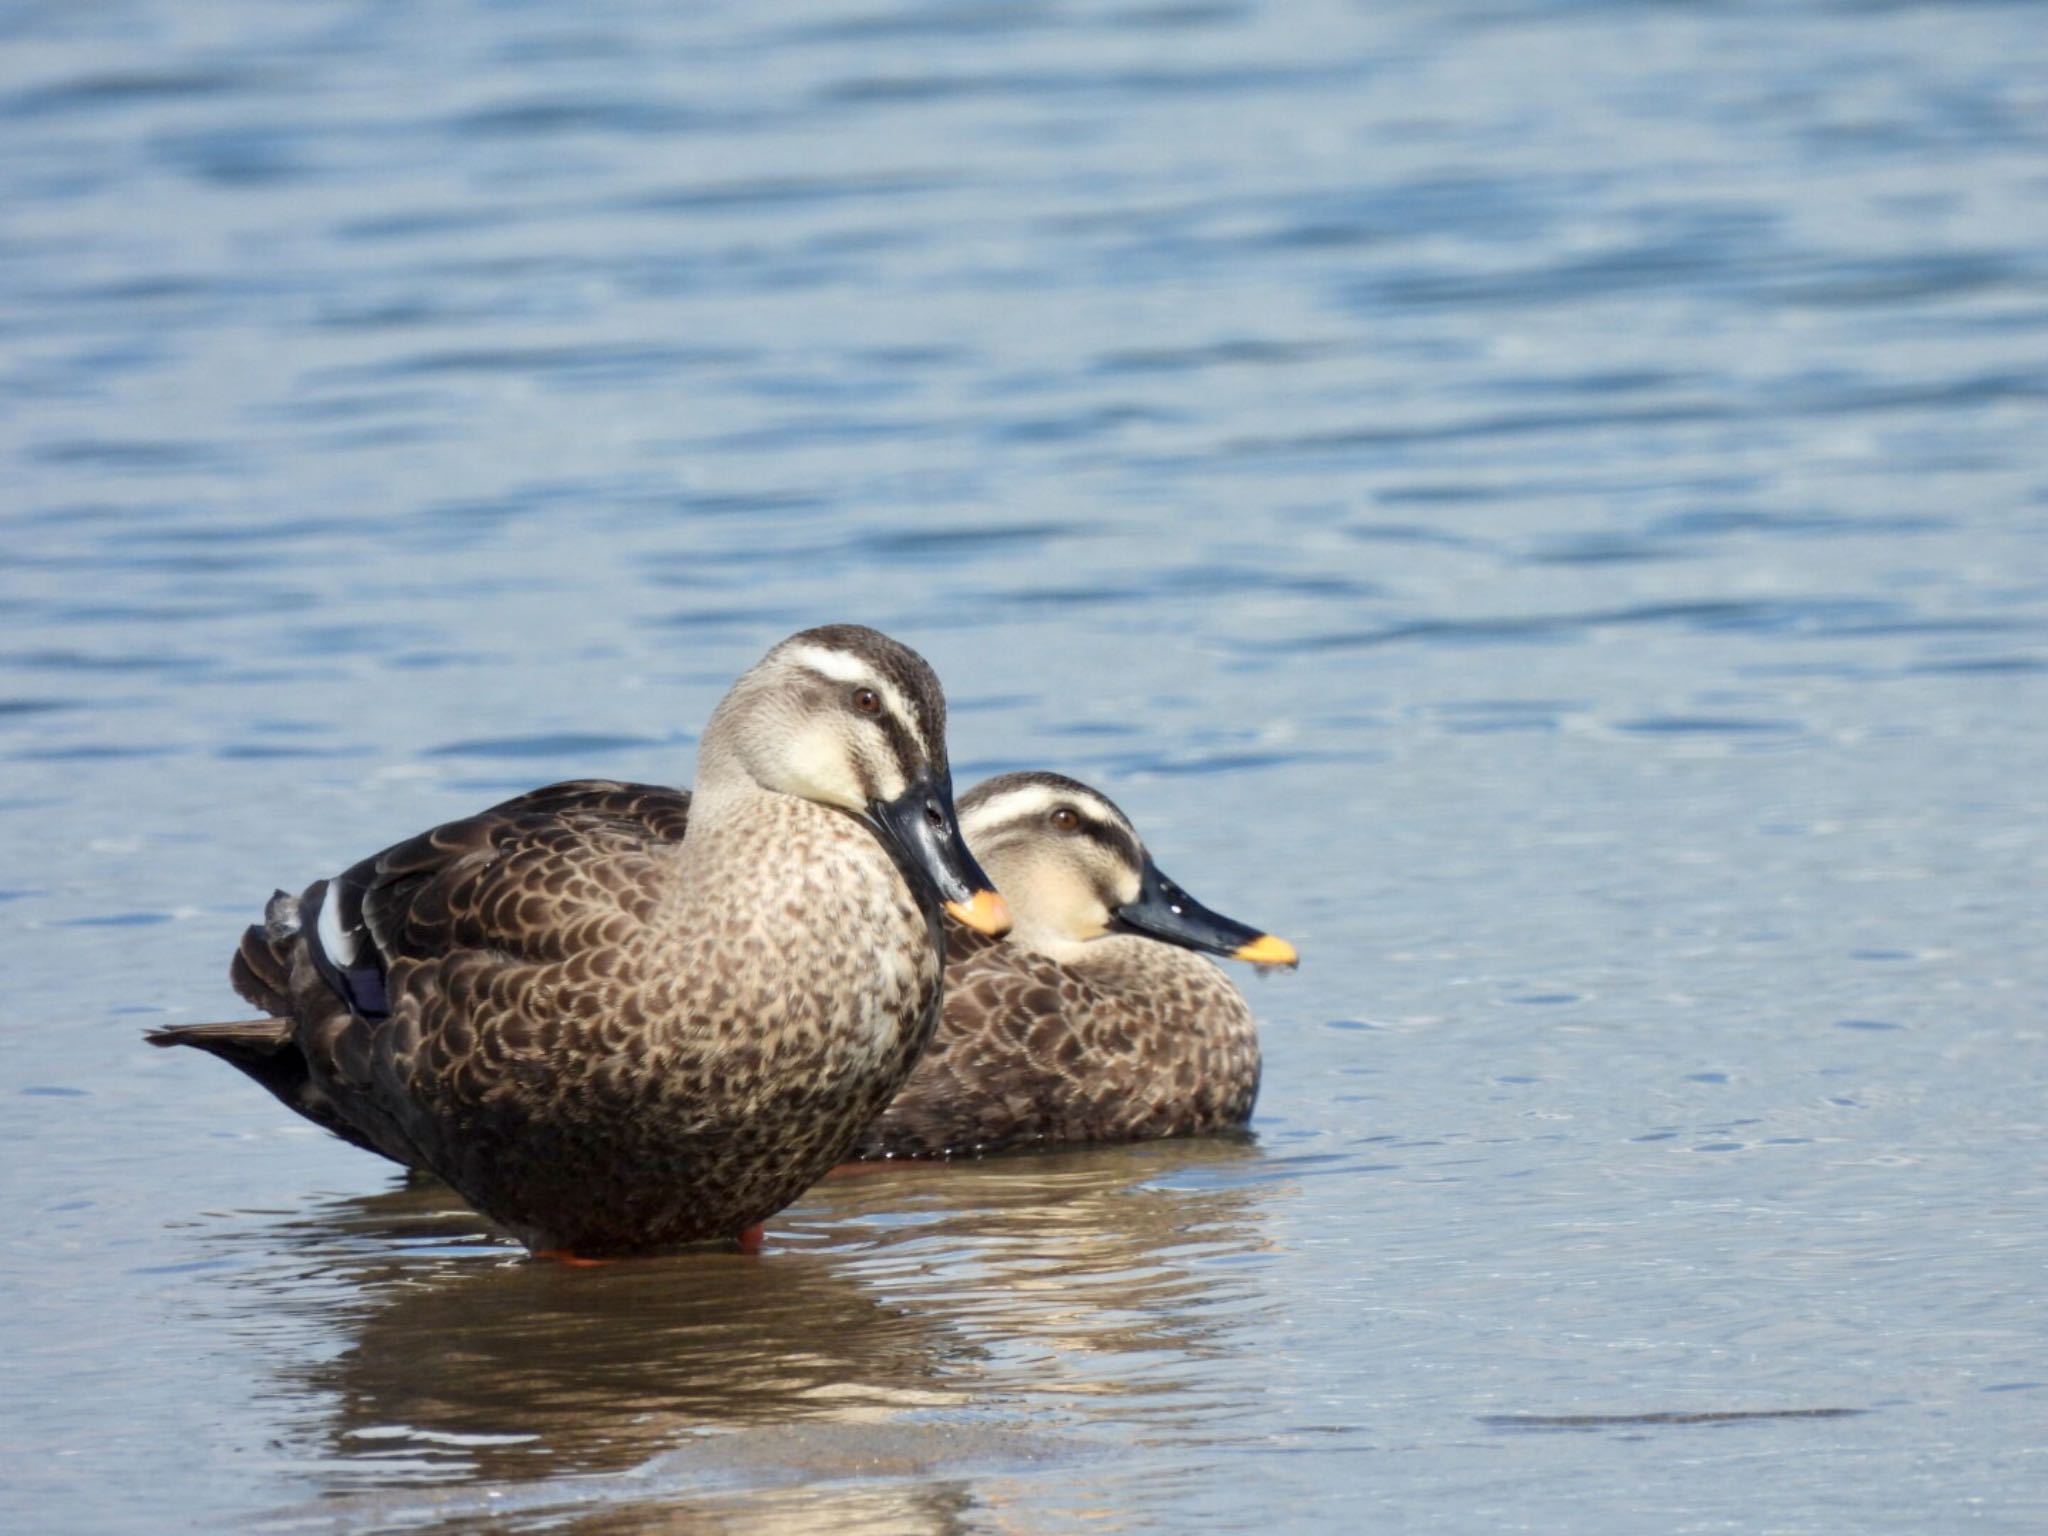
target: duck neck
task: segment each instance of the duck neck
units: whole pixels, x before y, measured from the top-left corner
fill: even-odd
[[[1100,986],[1152,991],[1167,977],[1227,980],[1205,958],[1189,950],[1133,934],[1110,933],[1085,941],[1065,941],[1053,958]]]
[[[1091,953],[1098,940],[1079,940],[1071,938],[1050,927],[1033,924],[1028,919],[1018,918],[1008,938],[1009,942],[1052,959],[1063,965],[1077,969],[1085,967],[1095,958]]]

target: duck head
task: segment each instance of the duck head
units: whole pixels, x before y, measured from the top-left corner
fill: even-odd
[[[1105,795],[1062,775],[1035,772],[1005,774],[974,787],[960,802],[961,821],[970,846],[1006,892],[1015,922],[1013,940],[1057,958],[1073,958],[1086,943],[1110,933],[1125,933],[1267,966],[1293,966],[1299,958],[1292,944],[1203,907],[1159,870],[1127,817]]]
[[[850,624],[804,630],[784,641],[738,680],[714,712],[699,745],[698,803],[747,788],[791,795],[851,813],[868,824],[918,891],[963,925],[997,937],[1010,929],[1005,903],[970,852],[955,815],[945,737],[945,701],[935,673],[918,653],[874,630]]]

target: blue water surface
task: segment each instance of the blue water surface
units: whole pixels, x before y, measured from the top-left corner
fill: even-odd
[[[1644,1531],[2036,1531],[2048,1520],[2048,25],[2034,4],[1328,3],[316,4],[98,0],[0,9],[0,1136],[0,1522],[10,1531]],[[1155,1145],[834,1180],[775,1222],[767,1250],[580,1272],[528,1263],[439,1188],[410,1189],[210,1060],[143,1047],[146,1027],[236,1016],[225,961],[262,901],[431,823],[559,776],[689,780],[696,732],[728,681],[787,631],[843,618],[882,626],[928,654],[950,690],[956,777],[1051,766],[1109,790],[1199,898],[1300,944],[1299,974],[1244,982],[1263,1020],[1267,1077],[1252,1144]]]

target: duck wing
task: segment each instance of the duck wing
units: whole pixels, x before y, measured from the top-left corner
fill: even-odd
[[[1091,988],[1055,961],[1002,940],[955,945],[950,935],[943,1016],[932,1043],[889,1108],[865,1131],[853,1156],[859,1160],[969,1156],[1048,1142],[1101,1139],[1086,1129],[1121,1086],[1093,1080],[1105,1063],[1093,1059],[1076,1021],[1091,1007]]]
[[[429,1161],[373,1090],[375,1043],[388,1026],[393,969],[409,963],[539,961],[562,958],[579,945],[601,942],[604,925],[647,910],[655,898],[653,855],[682,841],[691,797],[683,790],[602,780],[577,780],[546,786],[394,845],[294,897],[280,891],[272,897],[263,923],[247,928],[230,969],[235,990],[270,1017],[248,1022],[178,1026],[151,1032],[150,1043],[200,1048],[238,1067],[293,1109],[355,1144],[418,1168]]]
[[[978,956],[1006,945],[1006,940],[992,937],[957,922],[949,922],[944,925],[945,961],[948,973],[966,965]]]
[[[590,939],[588,925],[646,905],[647,856],[683,840],[691,797],[685,790],[602,780],[577,780],[541,787],[467,818],[440,825],[365,859],[330,881],[317,882],[299,899],[298,923],[322,978],[357,1013],[369,1019],[387,1014],[390,967],[404,959],[433,960],[461,950],[488,949],[517,960],[558,960]]]

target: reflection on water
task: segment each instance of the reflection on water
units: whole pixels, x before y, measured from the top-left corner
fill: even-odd
[[[886,1303],[827,1259],[811,1254],[782,1254],[774,1264],[709,1252],[673,1262],[618,1264],[598,1273],[498,1257],[422,1265],[399,1254],[343,1269],[359,1300],[344,1316],[351,1341],[340,1355],[309,1370],[299,1387],[334,1394],[338,1407],[331,1451],[359,1471],[380,1476],[432,1476],[475,1471],[495,1478],[627,1466],[687,1431],[826,1415],[882,1414],[929,1400],[915,1385],[935,1372],[944,1338],[932,1332],[930,1320]],[[344,1218],[382,1216],[388,1201],[370,1201]]]
[[[886,1168],[828,1182],[775,1226],[763,1257],[711,1252],[578,1270],[524,1259],[433,1183],[327,1205],[268,1237],[321,1269],[329,1306],[294,1318],[302,1284],[261,1288],[259,1314],[264,1329],[341,1336],[317,1362],[281,1361],[286,1394],[333,1405],[316,1450],[352,1487],[507,1481],[627,1471],[686,1486],[745,1462],[760,1476],[846,1467],[968,1459],[995,1464],[1043,1457],[1041,1409],[1100,1399],[1119,1424],[1197,1418],[1208,1408],[1190,1362],[1238,1347],[1259,1311],[1246,1261],[1264,1251],[1260,1206],[1285,1184],[1230,1180],[1259,1154],[1221,1141],[940,1167]]]
[[[1018,1399],[1117,1398],[1103,1409],[1132,1424],[1158,1415],[1182,1423],[1215,1407],[1199,1360],[1239,1349],[1264,1304],[1255,1280],[1258,1258],[1273,1251],[1261,1219],[1264,1206],[1289,1186],[1258,1177],[1264,1160],[1254,1145],[1217,1139],[1032,1157],[1016,1156],[930,1168],[889,1168],[826,1183],[790,1215],[799,1236],[810,1223],[837,1244],[852,1230],[867,1234],[862,1271],[923,1306],[939,1305],[970,1329],[979,1353],[1006,1377],[1006,1392]],[[969,1254],[969,1267],[956,1271],[948,1255]]]

